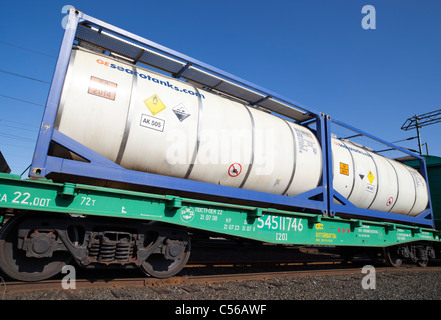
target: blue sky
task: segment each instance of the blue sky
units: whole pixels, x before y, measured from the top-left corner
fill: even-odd
[[[400,129],[407,118],[441,108],[441,1],[393,0],[350,0],[230,1],[175,0],[163,1],[81,1],[31,0],[16,2],[9,1],[2,4],[3,14],[0,23],[0,148],[15,174],[23,172],[31,161],[46,100],[64,30],[61,26],[63,5],[71,5],[89,15],[158,43],[254,83],[388,141],[395,141],[415,136],[415,131],[406,132]],[[427,142],[431,154],[441,156],[440,124],[421,128],[422,142]],[[376,30],[362,29],[362,7],[370,4],[376,8]],[[416,140],[397,144],[417,150]],[[42,80],[36,81],[21,76]]]

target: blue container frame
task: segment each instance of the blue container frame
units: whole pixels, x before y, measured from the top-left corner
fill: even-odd
[[[344,214],[355,215],[365,217],[378,218],[384,220],[390,220],[399,221],[412,224],[425,225],[435,227],[432,207],[430,195],[430,190],[428,190],[429,199],[427,208],[416,216],[410,216],[374,210],[358,208],[341,195],[341,194],[332,187],[332,177],[327,177],[330,184],[329,193],[329,211],[330,215],[339,215]],[[330,138],[333,125],[337,125],[353,131],[357,133],[357,135],[366,137],[381,143],[387,146],[392,150],[396,150],[416,158],[420,163],[419,171],[426,181],[428,181],[428,176],[425,158],[422,157],[411,152],[372,135],[343,122],[327,116],[326,118],[327,138],[327,147],[326,152],[330,158],[332,151]],[[334,203],[334,199],[338,200],[341,203]],[[327,164],[332,166],[332,162]]]
[[[329,216],[345,214],[400,221],[413,224],[434,226],[431,204],[429,203],[428,209],[417,217],[413,217],[357,208],[341,196],[332,186],[331,122],[334,122],[413,156],[420,160],[420,170],[427,181],[427,173],[424,159],[409,152],[331,118],[323,113],[316,112],[280,95],[187,56],[89,16],[72,8],[69,15],[50,89],[29,175],[32,178],[44,178],[56,173],[125,183],[227,198],[231,198],[249,201],[315,210]],[[186,62],[190,65],[198,66],[237,84],[242,85],[265,94],[267,98],[275,98],[309,115],[310,119],[302,122],[294,121],[305,126],[314,124],[317,138],[322,147],[323,167],[321,182],[317,188],[295,196],[286,196],[230,187],[143,172],[134,171],[125,169],[72,139],[55,129],[54,125],[72,49],[75,42],[75,35],[80,24],[94,26],[100,30],[105,30],[129,40],[138,45],[156,50]],[[78,161],[55,157],[49,155],[50,142],[55,142],[88,160],[89,162]],[[335,204],[333,198],[337,199],[343,204]]]

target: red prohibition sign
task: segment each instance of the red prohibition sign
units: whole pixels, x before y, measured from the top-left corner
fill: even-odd
[[[393,201],[393,197],[390,197],[387,201],[386,206],[388,206],[392,205]]]
[[[242,166],[238,163],[234,163],[230,165],[228,171],[229,176],[233,177],[237,177],[240,174],[242,170]]]

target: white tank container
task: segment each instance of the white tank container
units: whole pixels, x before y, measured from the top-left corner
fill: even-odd
[[[289,196],[294,196],[319,186],[322,174],[322,151],[316,136],[307,128],[274,116],[266,112],[205,91],[200,91],[190,84],[101,55],[78,49],[73,50],[55,123],[56,129],[89,148],[128,169]],[[332,139],[334,188],[358,207],[415,215],[427,207],[427,191],[424,180],[416,171],[397,162],[369,152],[346,141]]]
[[[243,104],[204,91],[200,92],[192,85],[103,56],[81,50],[73,50],[56,121],[58,130],[89,148],[128,169],[142,171],[234,187],[292,196],[317,187],[321,179],[322,167],[322,157],[320,145],[314,134],[308,129]]]
[[[333,188],[357,207],[414,216],[426,209],[428,202],[428,195],[426,182],[419,172],[414,169],[407,166],[394,160],[383,157],[368,150],[360,147],[349,141],[345,140],[339,140],[332,138],[333,170]]]

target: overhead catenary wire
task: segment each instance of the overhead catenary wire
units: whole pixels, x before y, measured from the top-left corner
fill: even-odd
[[[13,147],[24,149],[25,149],[29,150],[30,148],[31,147],[20,145],[14,144],[10,144],[2,142],[0,143],[0,147],[4,146]]]
[[[0,96],[6,98],[15,100],[27,103],[34,105],[36,105],[42,107],[46,107],[46,106],[41,104],[26,100],[18,98],[5,95],[1,94],[0,95]]]
[[[0,69],[0,72],[10,75],[27,79],[43,83],[50,84],[50,82],[44,80],[33,78],[28,76],[22,75],[8,71]]]
[[[28,164],[31,157],[30,153],[34,148],[39,127],[38,124],[27,123],[1,118],[0,123],[0,148],[12,162],[8,164],[12,170],[17,173],[21,173],[21,176],[29,169]],[[4,66],[0,70],[0,74],[4,74],[4,80],[9,76],[25,79],[32,81],[26,86],[30,86],[34,82],[50,85],[50,82],[40,76],[34,77],[33,75],[24,73],[16,70],[8,70],[10,67]],[[9,99],[36,106],[45,108],[45,104],[35,102],[32,98],[28,100],[26,98],[12,92],[3,92],[6,94],[0,93],[0,98]],[[30,52],[34,58],[38,58],[38,55],[48,57],[55,60],[58,57],[17,45],[0,40],[0,46],[2,44]],[[8,112],[8,108],[15,108],[16,103],[10,102],[3,100],[0,104],[6,111],[5,116],[14,114]],[[2,49],[10,52],[17,51],[5,47]],[[22,160],[27,162],[22,164]],[[31,131],[34,134],[30,135]]]
[[[8,42],[2,41],[0,39],[0,43],[2,43],[2,44],[17,48],[37,54],[49,57],[55,59],[58,57],[52,55],[35,50],[21,46],[13,44]]]
[[[35,127],[32,129],[27,128],[23,128],[16,126],[5,124],[0,123],[0,128],[6,127],[9,128],[17,129],[21,131],[26,131],[33,132],[35,133],[38,129],[39,128]],[[1,119],[0,121],[2,121]]]
[[[12,134],[4,133],[0,133],[1,138],[2,137],[14,139],[22,141],[31,142],[35,142],[36,140],[37,139],[33,139],[25,137]]]
[[[28,48],[8,42],[0,40],[0,43],[6,45],[24,50],[32,53],[41,55],[56,59],[57,57],[49,54]],[[20,74],[12,72],[6,70],[0,69],[0,72],[6,74],[31,80],[42,83],[49,84],[50,84],[50,82],[40,79],[35,78]],[[0,98],[1,97],[18,101],[23,102],[30,104],[39,106],[41,107],[45,107],[45,105],[31,101],[11,96],[10,95],[0,94]]]
[[[27,128],[34,126],[36,127],[34,128],[36,128],[40,127],[34,123],[30,124],[31,123],[27,123],[16,121],[3,118],[0,118],[0,122],[8,122],[13,123],[18,125],[23,126]]]

